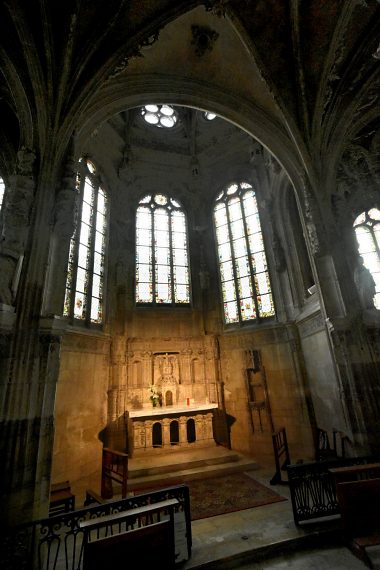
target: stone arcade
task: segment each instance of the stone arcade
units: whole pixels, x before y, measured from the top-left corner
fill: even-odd
[[[258,463],[272,461],[271,432],[286,425],[292,460],[313,458],[316,426],[346,435],[348,454],[379,452],[380,251],[379,247],[380,121],[379,2],[375,0],[338,2],[278,0],[116,1],[51,2],[20,0],[0,3],[0,248],[1,520],[7,525],[47,516],[50,484],[68,479],[80,505],[87,487],[99,488],[102,446],[109,443],[139,455],[219,443],[255,458]]]

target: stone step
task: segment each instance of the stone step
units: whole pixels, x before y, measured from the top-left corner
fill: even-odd
[[[204,457],[199,457],[196,453],[195,455],[183,453],[169,453],[171,454],[146,458],[130,459],[128,467],[128,473],[129,479],[133,479],[138,478],[166,473],[170,473],[190,469],[203,468],[209,466],[235,462],[238,462],[240,458],[239,454],[232,452],[228,454],[210,454]]]
[[[201,458],[202,453],[197,452],[193,455],[184,453],[183,455],[173,453],[168,456],[155,457],[154,465],[142,467],[140,458],[140,466],[133,466],[133,458],[131,461],[132,469],[129,468],[128,491],[142,491],[161,486],[168,486],[185,482],[191,479],[210,477],[241,471],[250,471],[258,468],[257,464],[252,458],[248,458],[238,453],[224,451],[219,453],[211,449],[203,453],[204,457]]]

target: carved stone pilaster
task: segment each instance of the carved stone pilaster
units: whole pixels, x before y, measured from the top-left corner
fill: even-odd
[[[304,209],[306,224],[310,247],[312,254],[317,255],[322,253],[322,245],[320,237],[320,233],[317,228],[320,224],[319,214],[316,202],[308,183],[304,178],[303,192],[304,204]]]
[[[70,239],[74,231],[76,223],[78,206],[77,201],[77,194],[75,185],[76,175],[75,161],[72,156],[69,156],[66,162],[63,176],[61,186],[56,196],[54,211],[54,232],[64,239]]]
[[[18,153],[17,158],[17,169],[15,174],[9,178],[9,184],[3,208],[3,223],[0,247],[0,303],[12,305],[16,286],[15,279],[18,260],[22,257],[30,225],[30,214],[34,196],[35,184],[33,173],[33,167],[35,159],[35,154],[33,150],[22,147]]]
[[[47,294],[44,305],[44,310],[45,314],[62,314],[65,292],[67,268],[69,253],[70,241],[76,227],[78,203],[77,203],[78,195],[75,182],[76,174],[75,163],[73,158],[70,154],[66,160],[64,171],[59,189],[56,195],[53,216],[53,231],[51,243],[47,289]]]

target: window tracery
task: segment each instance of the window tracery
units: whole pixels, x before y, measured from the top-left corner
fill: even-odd
[[[143,118],[148,124],[156,126],[162,128],[171,128],[175,126],[178,120],[178,115],[174,108],[165,104],[161,105],[151,104],[144,106],[141,110],[141,114]]]
[[[226,324],[236,323],[260,319],[274,316],[275,312],[267,264],[256,197],[255,193],[251,185],[246,182],[232,183],[218,195],[214,209],[214,215],[221,285],[224,308],[224,317]]]
[[[136,214],[136,304],[168,305],[185,304],[190,304],[190,284],[188,254],[188,240],[185,214],[177,201],[163,194],[146,195],[140,202]]]
[[[102,323],[104,308],[104,284],[105,252],[108,230],[108,200],[107,195],[100,183],[95,165],[87,159],[80,159],[76,182],[76,190],[78,194],[78,216],[74,233],[71,239],[66,286],[66,292],[64,306],[64,315],[88,323]]]

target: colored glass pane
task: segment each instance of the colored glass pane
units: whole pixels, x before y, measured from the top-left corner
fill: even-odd
[[[153,298],[151,284],[149,283],[142,282],[138,282],[136,288],[136,298],[138,302],[145,303],[151,303]]]
[[[222,281],[232,280],[234,278],[232,261],[229,261],[225,262],[220,265],[221,277]]]
[[[80,235],[80,243],[86,246],[87,246],[89,242],[90,232],[90,226],[87,224],[83,223],[81,224]]]
[[[236,259],[235,264],[236,273],[238,277],[244,277],[248,275],[249,275],[250,269],[248,261],[248,258],[245,256]]]
[[[236,298],[236,294],[235,285],[234,281],[228,281],[222,283],[222,287],[224,295],[224,299],[227,301],[235,300]]]
[[[222,262],[230,260],[232,256],[231,255],[231,247],[229,241],[228,243],[222,244],[220,245],[218,249],[219,257],[220,262]]]
[[[244,227],[243,221],[242,219],[231,223],[231,228],[232,238],[235,239],[243,237],[245,232]]]
[[[136,233],[137,246],[146,246],[146,244],[150,244],[152,239],[152,231],[149,229],[145,229],[137,228]]]
[[[234,254],[237,259],[237,257],[246,256],[247,254],[247,246],[245,237],[232,241]]]
[[[241,207],[240,198],[234,198],[229,201],[228,206],[228,210],[230,218],[230,222],[237,220],[242,218],[242,212]]]
[[[173,248],[173,261],[174,265],[187,265],[187,251],[184,249]]]
[[[227,324],[232,323],[238,322],[239,320],[237,305],[236,301],[232,301],[234,302],[226,302],[224,305],[225,320]]]
[[[253,299],[251,296],[248,297],[240,300],[240,310],[242,318],[242,320],[251,320],[255,318],[256,318],[256,311]]]

